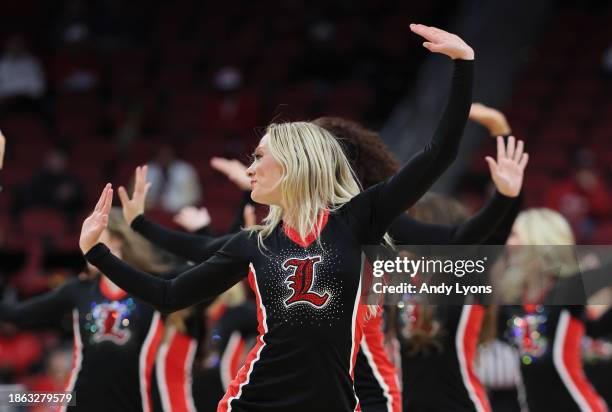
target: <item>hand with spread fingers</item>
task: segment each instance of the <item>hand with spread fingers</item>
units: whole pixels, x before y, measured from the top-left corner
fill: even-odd
[[[144,213],[147,194],[151,186],[151,183],[146,181],[147,169],[147,165],[137,167],[135,173],[134,190],[132,198],[130,199],[126,190],[123,186],[119,186],[118,193],[122,206],[122,210],[124,218],[129,225],[131,225],[133,220],[138,216]]]
[[[410,27],[411,31],[425,39],[423,46],[432,52],[446,55],[452,59],[473,60],[474,58],[474,50],[458,36],[435,27],[418,24],[411,24]]]
[[[524,151],[524,144],[522,140],[517,140],[512,136],[509,137],[506,145],[502,136],[497,136],[497,161],[488,155],[485,159],[489,166],[491,177],[498,191],[502,194],[509,197],[515,197],[519,195],[523,182],[524,171],[527,165],[529,158],[528,154]]]
[[[112,206],[113,192],[112,186],[109,182],[103,190],[92,214],[84,220],[81,231],[79,242],[80,248],[84,255],[94,246],[99,242],[100,237],[108,224],[109,214]]]

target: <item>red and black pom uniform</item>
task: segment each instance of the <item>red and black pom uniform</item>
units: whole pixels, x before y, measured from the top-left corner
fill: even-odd
[[[559,280],[542,304],[532,304],[520,306],[509,306],[504,308],[507,321],[506,338],[519,349],[521,372],[528,408],[533,412],[553,410],[602,412],[608,410],[608,406],[589,381],[584,372],[582,361],[582,338],[587,335],[597,338],[609,333],[612,329],[612,313],[608,313],[595,321],[587,319],[584,305],[553,304],[555,302],[577,301],[577,293],[589,295],[589,291],[585,290],[585,284],[594,292],[600,289],[611,285],[609,278],[609,267],[584,272],[580,275]]]
[[[599,314],[595,313],[590,307],[587,307],[587,335],[595,335],[597,338],[590,336],[585,339],[586,340],[583,351],[583,356],[585,371],[587,376],[597,391],[604,399],[608,405],[612,405],[612,387],[609,383],[609,378],[612,373],[612,309],[608,308],[606,312]],[[598,325],[597,329],[592,327],[593,322]]]
[[[409,411],[440,412],[444,411],[489,412],[491,409],[485,389],[476,375],[474,366],[482,323],[486,308],[481,304],[465,305],[453,305],[435,305],[433,319],[443,332],[436,338],[439,347],[415,352],[411,351],[405,340],[401,339],[402,351],[403,409]],[[422,244],[438,245],[483,244],[497,245],[505,243],[515,219],[521,208],[521,197],[511,198],[496,193],[476,215],[455,226],[445,226],[439,225],[437,230],[431,229],[437,225],[426,225],[422,223],[412,223],[413,231],[408,230],[408,221],[402,223],[396,222],[391,233],[399,239],[398,243],[416,244],[417,239],[422,239]],[[417,305],[411,307],[412,312],[408,314],[405,327],[411,322],[416,324],[422,307]]]
[[[507,233],[519,208],[520,201],[496,193],[489,202],[475,215],[461,224],[449,226],[425,224],[403,215],[394,222],[389,231],[398,243],[413,244],[463,244],[479,243],[501,232]],[[362,339],[355,369],[355,389],[363,411],[400,411],[402,407],[401,385],[398,381],[396,369],[384,350],[382,326],[383,322],[381,309],[374,317],[364,322]],[[456,307],[457,313],[453,319],[446,318],[454,327],[455,334],[461,332],[459,336],[449,342],[453,356],[450,365],[454,365],[448,379],[442,382],[429,372],[439,392],[453,394],[457,399],[450,397],[451,405],[463,404],[467,405],[467,410],[476,410],[470,393],[478,393],[477,402],[486,403],[481,386],[473,372],[472,365],[483,307],[470,308],[469,324],[460,330],[457,328],[463,307]],[[194,244],[195,237],[182,233],[174,233],[139,216],[132,225],[136,230],[154,242],[167,238],[163,234],[170,234],[175,250],[188,260],[200,261],[206,258],[205,254],[210,246],[210,241],[204,237],[197,237],[200,243]],[[404,365],[406,383],[405,388],[408,401],[416,397],[425,397],[428,403],[432,404],[423,380],[411,378],[421,376],[408,365]],[[455,345],[457,339],[465,341],[461,354],[466,360],[459,364],[459,354]],[[443,363],[443,369],[430,369],[435,373],[447,368],[445,357],[433,361]],[[221,388],[216,379],[214,384],[207,378],[207,388]],[[224,356],[235,360],[236,351],[224,352]],[[210,405],[210,396],[206,396],[204,402]],[[235,370],[230,368],[221,368],[220,372]],[[242,344],[242,340],[236,337],[235,343]],[[478,328],[473,327],[472,322],[478,322]],[[467,358],[466,343],[471,358]],[[172,246],[164,242],[167,247]]]
[[[73,365],[65,390],[76,392],[76,406],[66,408],[70,411],[100,412],[113,411],[139,411],[150,412],[152,407],[151,398],[152,371],[157,350],[163,334],[163,326],[160,313],[144,302],[122,291],[112,293],[104,278],[89,281],[71,280],[54,291],[41,295],[15,305],[0,304],[0,320],[14,323],[25,327],[60,317],[64,314],[72,312],[74,340]]]
[[[193,369],[203,331],[202,307],[198,304],[193,312],[184,319],[186,330],[178,330],[176,326],[171,324],[165,323],[165,334],[156,356],[155,363],[155,384],[153,388],[154,410],[166,412],[193,412],[199,410],[193,391]]]
[[[363,412],[388,411],[399,411],[401,407],[401,393],[396,371],[383,348],[382,319],[379,312],[377,316],[364,324],[364,339],[361,343],[356,368],[355,387]],[[429,243],[429,239],[436,239],[432,243],[461,239],[468,243],[472,239],[477,239],[495,228],[491,221],[497,221],[502,218],[508,205],[512,200],[497,194],[488,206],[487,213],[481,213],[466,224],[452,227],[446,226],[421,224],[404,215],[395,222],[391,230],[394,238],[398,232],[409,243],[418,244]],[[190,260],[202,261],[221,246],[229,237],[209,238],[170,231],[147,220],[140,216],[133,222],[132,227],[151,241]],[[453,87],[455,92],[461,88],[462,77],[461,68],[457,66]],[[441,122],[449,121],[448,110]],[[451,92],[451,103],[458,94]]]
[[[526,305],[526,307],[509,307],[507,338],[518,348],[521,362],[521,373],[525,391],[527,404],[530,411],[546,411],[551,410],[600,412],[608,410],[606,404],[593,387],[584,374],[581,356],[582,339],[585,334],[584,307],[572,306]]]
[[[479,334],[485,309],[482,305],[450,305],[436,307],[435,319],[445,331],[439,339],[440,348],[432,348],[428,351],[420,351],[413,354],[403,348],[402,363],[404,410],[411,410],[423,412],[462,411],[491,411],[484,387],[475,375],[474,364]]]
[[[356,360],[354,384],[355,390],[363,412],[402,412],[402,401],[401,386],[396,368],[385,350],[384,341],[383,325],[384,321],[382,308],[378,308],[376,314],[371,317],[367,316],[363,324],[363,334]]]
[[[245,231],[235,235],[211,258],[172,280],[160,279],[135,270],[113,256],[103,244],[96,244],[85,257],[121,287],[162,310],[170,311],[189,306],[219,294],[246,277],[256,297],[259,335],[255,346],[219,406],[218,411],[310,411],[314,410],[353,411],[358,405],[353,386],[354,364],[360,340],[360,327],[357,323],[361,291],[362,245],[381,243],[384,234],[395,218],[422,196],[454,158],[471,103],[472,62],[459,60],[455,63],[455,78],[451,92],[451,101],[431,142],[391,178],[364,191],[334,212],[322,211],[316,229],[305,239],[300,239],[292,229],[280,223],[264,241],[265,248],[260,248],[255,235]]]

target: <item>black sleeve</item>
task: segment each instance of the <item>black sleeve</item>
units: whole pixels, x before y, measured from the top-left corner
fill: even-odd
[[[204,226],[192,232],[194,235],[207,236],[212,236],[212,233],[210,229],[210,225],[206,225],[208,226]]]
[[[129,293],[164,312],[170,312],[182,309],[204,301],[220,294],[238,282],[247,275],[249,262],[248,255],[249,246],[248,232],[240,232],[233,237],[222,249],[218,251],[208,260],[184,272],[173,279],[163,279],[134,269],[110,253],[109,249],[104,245],[98,242],[84,257],[120,287]]]
[[[0,303],[0,321],[5,321],[13,323],[19,326],[33,326],[39,323],[47,322],[51,319],[55,319],[66,313],[75,307],[79,286],[83,282],[76,279],[67,282],[63,285],[54,290],[13,305],[4,303]]]
[[[547,303],[553,304],[570,305],[582,305],[586,304],[587,299],[601,290],[607,287],[612,287],[612,265],[608,262],[598,268],[585,271],[569,277],[560,278],[557,282],[547,298]]]
[[[608,287],[612,287],[612,265],[609,261],[597,268],[578,273],[572,276],[560,278],[546,297],[546,304],[557,305],[586,305],[588,299],[601,290]],[[572,246],[564,246],[568,248]]]
[[[607,311],[602,314],[599,318],[593,320],[589,319],[585,321],[586,335],[594,338],[598,338],[606,336],[612,336],[612,309],[608,309]]]
[[[443,225],[422,223],[403,213],[394,221],[389,229],[390,236],[399,244],[416,245],[472,244],[479,244],[489,240],[505,220],[513,206],[517,202],[517,198],[510,198],[496,192],[484,207],[479,210],[475,215],[458,225]]]
[[[131,225],[132,229],[139,233],[148,240],[159,247],[185,259],[195,262],[201,262],[207,259],[220,249],[226,242],[232,238],[233,234],[218,236],[196,235],[169,229],[146,219],[143,215],[139,215],[133,221]]]
[[[522,192],[517,198],[514,198],[509,208],[502,219],[498,224],[496,228],[483,243],[489,245],[505,245],[510,234],[515,221],[522,208],[524,199]]]
[[[355,228],[358,237],[362,243],[378,243],[394,219],[418,200],[450,165],[456,157],[463,130],[467,121],[472,98],[473,61],[463,60],[455,60],[452,84],[448,102],[443,115],[431,140],[422,150],[414,156],[394,175],[385,181],[371,187],[354,198],[344,207],[351,227]]]

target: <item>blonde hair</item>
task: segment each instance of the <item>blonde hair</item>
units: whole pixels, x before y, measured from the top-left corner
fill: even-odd
[[[514,229],[521,240],[522,245],[519,250],[511,254],[509,270],[505,272],[501,281],[504,298],[514,301],[521,298],[521,294],[529,287],[536,288],[543,285],[547,278],[569,276],[577,272],[578,264],[574,248],[575,238],[570,225],[561,214],[553,210],[545,208],[533,208],[521,212],[515,220]]]
[[[263,241],[284,218],[288,219],[302,239],[306,238],[314,226],[316,231],[320,230],[320,214],[323,210],[336,211],[361,191],[359,184],[347,158],[340,145],[333,135],[323,128],[308,122],[288,122],[290,123],[271,124],[267,129],[269,149],[273,157],[281,164],[284,173],[280,183],[282,202],[286,210],[276,205],[271,205],[263,223],[252,228],[257,233],[259,246],[264,248]]]
[[[515,220],[515,224],[520,237],[525,245],[575,245],[575,238],[570,225],[566,219],[559,213],[553,210],[546,208],[532,208],[521,212]]]

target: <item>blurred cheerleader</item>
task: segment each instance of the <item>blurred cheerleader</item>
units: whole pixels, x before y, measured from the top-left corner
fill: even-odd
[[[70,280],[55,290],[16,304],[0,303],[0,320],[10,322],[22,327],[34,326],[72,311],[74,342],[72,371],[65,391],[74,391],[76,395],[76,406],[66,408],[70,411],[139,411],[150,412],[152,408],[151,390],[153,369],[156,353],[163,336],[163,324],[160,313],[147,304],[125,292],[94,267],[89,265],[90,276]],[[100,239],[111,251],[135,266],[153,273],[163,273],[168,268],[153,257],[150,244],[132,232],[123,220],[120,210],[112,210],[109,216],[109,222]]]

